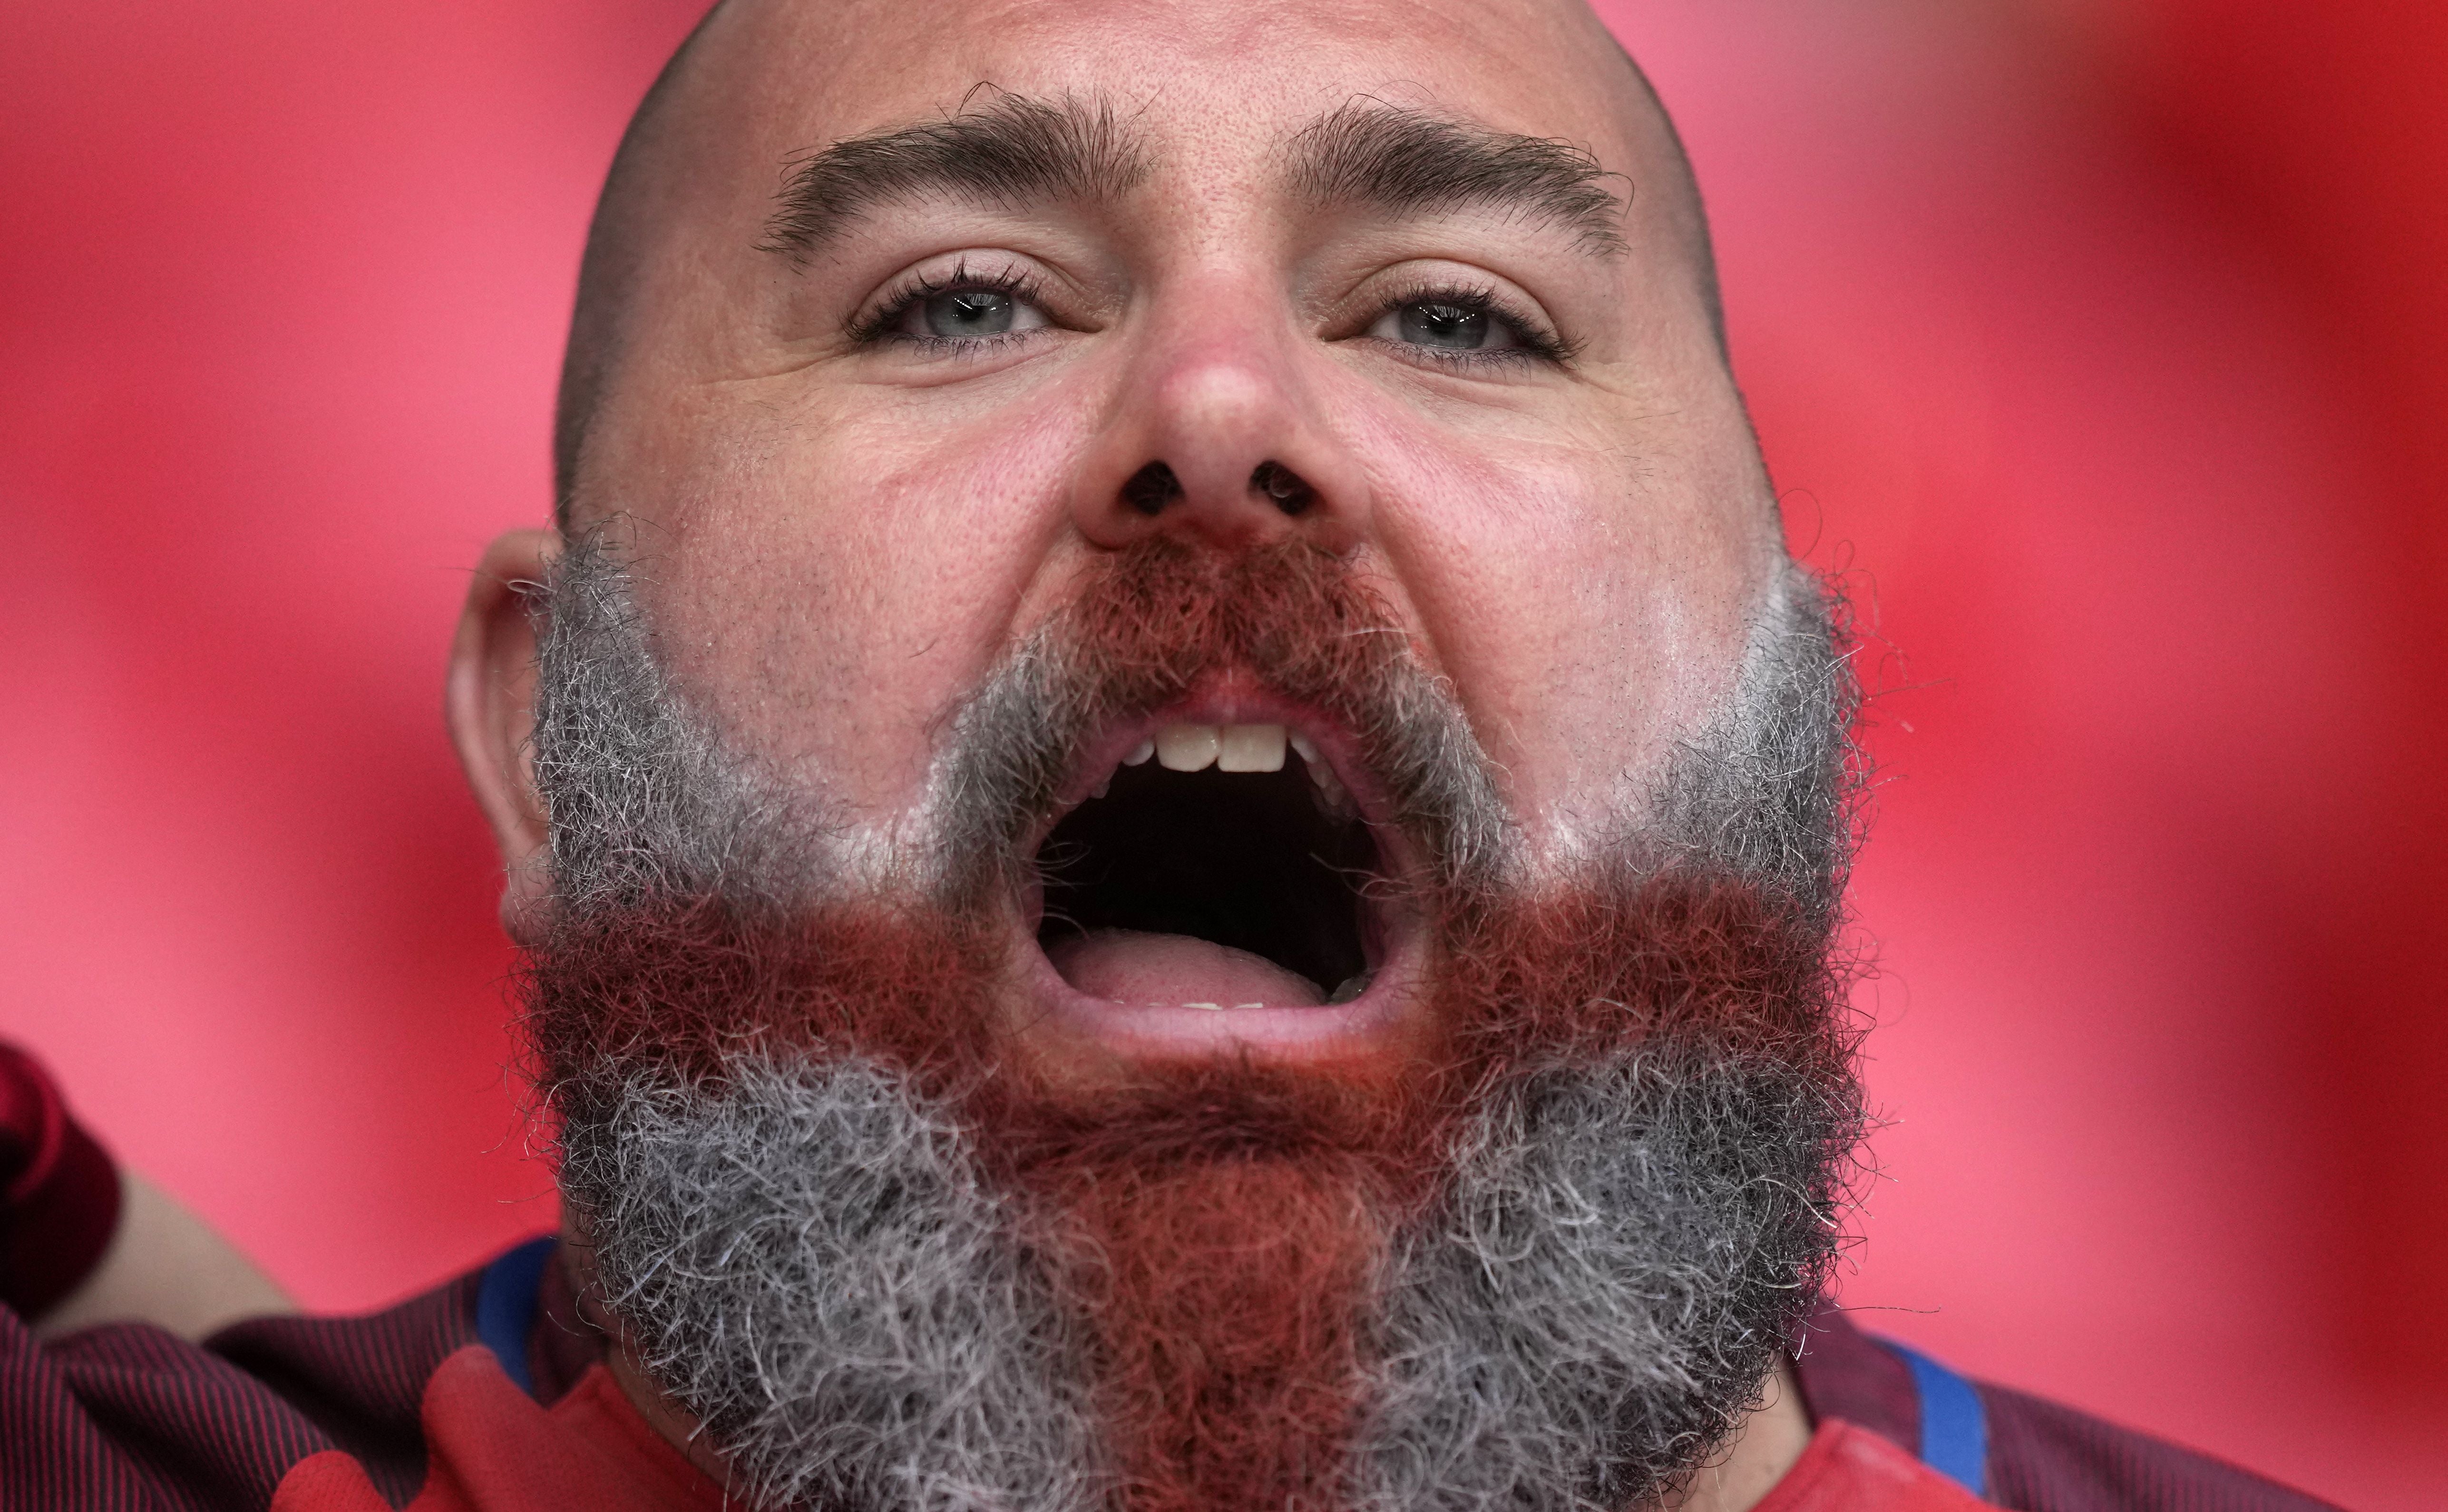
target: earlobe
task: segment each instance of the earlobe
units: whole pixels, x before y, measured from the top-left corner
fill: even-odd
[[[514,937],[524,938],[538,921],[536,910],[548,897],[545,862],[548,825],[533,779],[529,743],[533,721],[537,641],[528,608],[528,595],[543,583],[563,544],[558,532],[529,528],[506,534],[490,544],[475,572],[453,644],[446,691],[446,721],[477,802],[494,833],[505,868],[503,921]]]

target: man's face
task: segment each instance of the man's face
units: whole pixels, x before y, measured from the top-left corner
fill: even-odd
[[[561,1128],[562,1183],[606,1309],[648,1382],[774,1502],[1187,1512],[1626,1505],[1669,1488],[1732,1431],[1825,1276],[1859,1104],[1826,937],[1843,860],[1846,682],[1818,591],[1783,558],[1754,446],[1712,334],[1696,217],[1667,127],[1594,19],[1540,6],[762,6],[742,0],[714,17],[616,169],[573,347],[572,550],[549,575],[530,744],[521,717],[524,627],[480,582],[452,693],[465,750],[513,859],[508,912],[529,947],[526,1028]],[[507,797],[524,748],[542,805]]]
[[[1610,40],[1584,12],[1532,4],[919,4],[733,7],[711,23],[660,120],[650,209],[574,485],[580,522],[621,518],[642,611],[673,685],[732,748],[822,807],[844,858],[916,855],[940,839],[947,746],[966,699],[1109,561],[1158,539],[1213,559],[1308,545],[1341,560],[1468,721],[1533,879],[1639,827],[1670,757],[1723,709],[1780,557],[1757,454],[1711,333],[1667,132]],[[1085,1082],[1230,1044],[1281,1059],[1358,1063],[1390,1055],[1425,995],[1397,902],[1379,907],[1355,987],[1279,950],[1195,951],[1124,908],[1061,936],[1027,887],[988,901],[1016,937],[1042,936],[1053,959],[1023,950],[1000,1011],[1042,1070]],[[1278,760],[1269,726],[1300,737],[1286,765],[1333,776],[1367,818],[1383,792],[1331,711],[1221,673],[1159,708],[1084,733],[1059,799],[1092,813],[1098,784],[1197,761],[1202,726]],[[1392,876],[1419,859],[1387,853],[1355,862]],[[1158,763],[1126,763],[1160,736]]]

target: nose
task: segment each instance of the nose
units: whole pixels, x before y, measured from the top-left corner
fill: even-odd
[[[1280,343],[1211,328],[1148,333],[1146,347],[1123,380],[1119,401],[1083,458],[1071,501],[1078,529],[1094,543],[1114,550],[1159,533],[1223,549],[1245,549],[1301,535],[1334,552],[1348,551],[1362,538],[1367,512],[1367,481],[1357,460],[1325,425],[1300,371],[1292,336]],[[1208,304],[1210,320],[1222,314],[1216,304]]]

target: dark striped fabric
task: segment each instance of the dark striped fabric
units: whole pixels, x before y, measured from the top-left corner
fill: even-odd
[[[418,1412],[427,1380],[449,1353],[475,1339],[473,1274],[387,1312],[360,1317],[263,1319],[234,1325],[199,1349],[150,1326],[120,1325],[84,1331],[46,1346],[29,1335],[13,1313],[0,1308],[0,1509],[100,1509],[154,1512],[261,1512],[288,1469],[310,1454],[335,1447],[360,1460],[374,1484],[395,1506],[408,1503],[424,1480],[425,1457]]]
[[[1984,1496],[1990,1503],[2023,1512],[2102,1512],[2106,1509],[2136,1509],[2140,1512],[2318,1512],[2332,1505],[2219,1461],[2018,1391],[1975,1382],[1989,1430]],[[1904,1356],[1852,1326],[1839,1310],[1825,1305],[1811,1319],[1807,1344],[1795,1363],[1806,1403],[1814,1421],[1832,1416],[1853,1421],[1911,1450],[1922,1442],[1919,1395]]]

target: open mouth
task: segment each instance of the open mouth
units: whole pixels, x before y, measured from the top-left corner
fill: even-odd
[[[1257,1019],[1344,1026],[1372,998],[1409,933],[1394,882],[1398,869],[1370,817],[1366,780],[1358,795],[1337,762],[1337,735],[1276,723],[1204,723],[1177,718],[1100,743],[1114,764],[1045,836],[1037,854],[1043,901],[1036,938],[1075,1005],[1130,1017],[1135,1030],[1196,1029],[1195,1014],[1250,1030]]]

